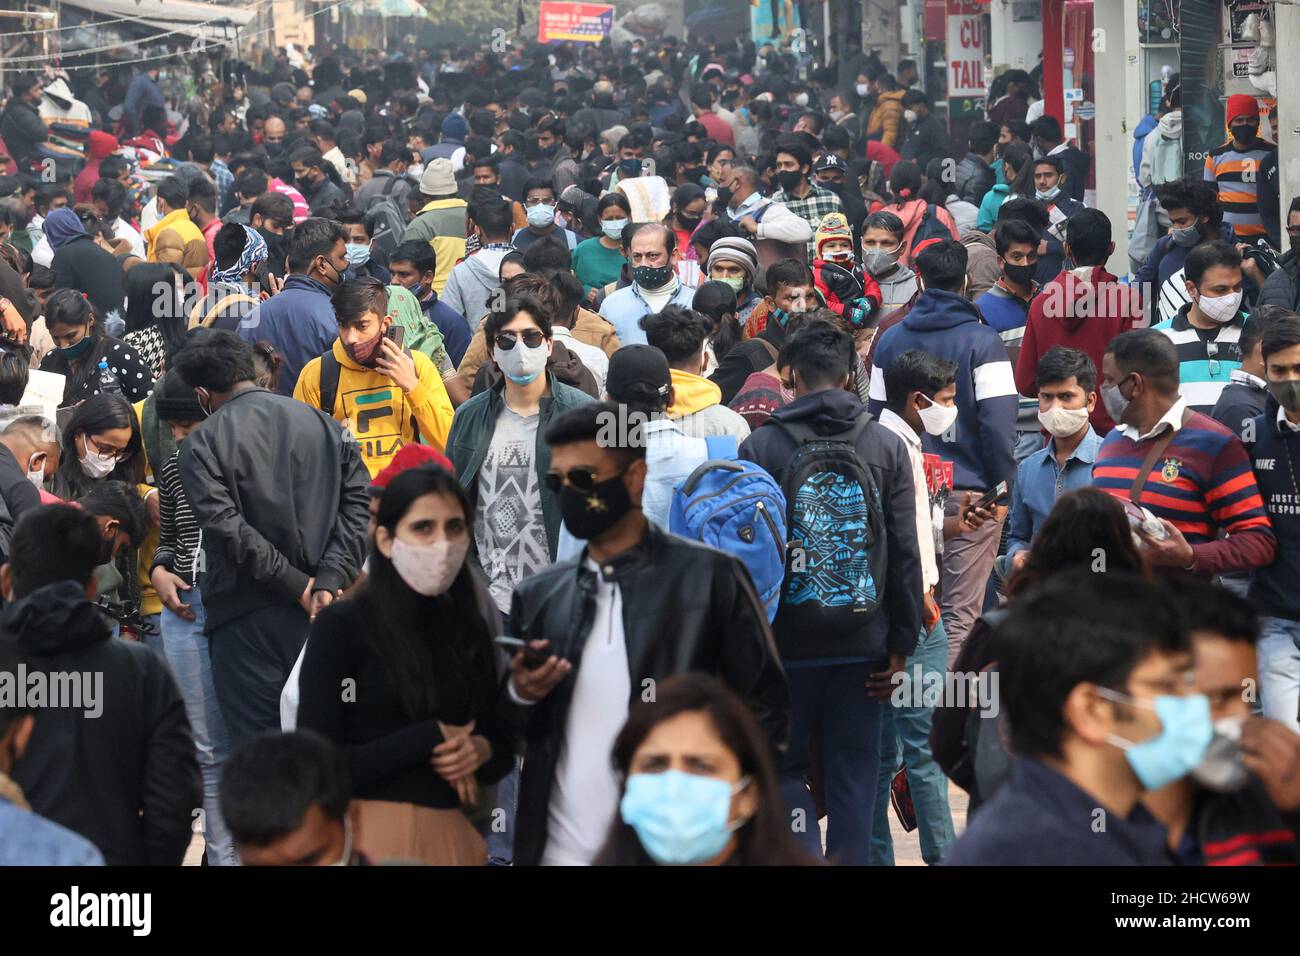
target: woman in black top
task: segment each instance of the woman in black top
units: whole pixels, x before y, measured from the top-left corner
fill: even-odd
[[[154,373],[141,359],[137,351],[120,340],[106,335],[103,327],[87,299],[74,289],[60,288],[51,293],[45,305],[46,326],[56,347],[45,355],[40,366],[41,370],[66,376],[62,408],[77,404],[101,392],[118,390],[132,403],[144,400],[151,393],[154,383]],[[100,361],[105,360],[110,376],[107,385],[102,379]]]
[[[361,818],[362,849],[373,859],[414,859],[431,864],[485,864],[487,848],[466,815],[478,801],[480,785],[495,784],[511,767],[513,750],[495,718],[499,663],[491,640],[498,625],[492,603],[464,560],[469,545],[471,510],[457,480],[445,470],[420,466],[397,476],[382,495],[369,561],[369,575],[353,596],[330,605],[313,622],[300,673],[298,727],[318,731],[344,749]]]
[[[187,329],[183,291],[189,276],[175,263],[146,263],[137,265],[128,272],[125,284],[126,293],[125,332],[122,340],[134,350],[142,362],[148,365],[155,378],[160,378],[177,350],[184,344]]]

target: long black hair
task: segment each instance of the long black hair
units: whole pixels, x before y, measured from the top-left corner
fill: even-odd
[[[63,405],[71,404],[69,398],[80,394],[86,382],[98,373],[99,360],[105,356],[109,343],[104,324],[88,300],[81,292],[67,288],[54,290],[47,299],[44,311],[47,330],[52,331],[55,325],[74,326],[89,326],[87,333],[93,343],[85,354],[75,361],[65,360],[67,370]]]
[[[132,433],[127,449],[130,454],[103,480],[118,480],[134,484],[143,480],[142,438],[139,422],[129,401],[120,395],[111,393],[101,393],[91,397],[76,407],[64,428],[60,466],[54,477],[54,494],[67,500],[81,497],[95,486],[95,480],[86,475],[80,464],[82,449],[77,446],[76,440],[79,435],[93,436],[113,429],[128,428]]]
[[[737,757],[743,777],[748,777],[758,799],[755,814],[736,831],[737,847],[729,863],[741,865],[805,865],[813,862],[793,839],[779,786],[770,742],[745,704],[718,679],[695,672],[670,677],[658,682],[654,702],[638,701],[631,709],[627,721],[615,741],[612,760],[625,785],[635,753],[658,725],[680,714],[698,712],[708,717],[726,748]],[[654,865],[632,827],[616,817],[603,848],[595,860],[596,865]]]
[[[489,602],[467,561],[447,591],[433,598],[420,595],[404,582],[391,561],[371,542],[368,577],[355,596],[364,620],[368,621],[367,639],[384,664],[405,716],[412,721],[428,720],[435,715],[460,725],[489,711],[495,703],[498,681],[495,654],[485,608]],[[438,467],[416,467],[399,474],[383,491],[376,523],[395,537],[398,524],[418,498],[432,494],[442,495],[458,503],[469,526],[474,512],[463,489],[453,475]]]
[[[127,332],[141,331],[153,326],[157,327],[162,337],[166,366],[170,368],[172,357],[185,343],[187,323],[182,292],[188,282],[188,274],[175,263],[145,263],[135,266],[126,273],[125,284],[126,301],[125,322]]]
[[[1010,195],[1015,195],[1030,199],[1036,199],[1036,190],[1034,186],[1034,162],[1032,148],[1022,143],[1010,143],[1003,155],[1004,177],[1008,166],[1016,171],[1016,176],[1008,182]]]

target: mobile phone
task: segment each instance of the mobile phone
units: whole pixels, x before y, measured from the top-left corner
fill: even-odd
[[[998,483],[995,487],[985,492],[971,507],[982,509],[986,509],[1002,499],[1005,498],[1008,492],[1008,486],[1006,480]]]
[[[400,350],[404,345],[404,327],[395,324],[391,324],[386,333],[386,337],[392,341]]]
[[[520,650],[524,651],[524,664],[530,671],[539,668],[552,656],[547,651],[539,651],[529,646],[525,640],[503,635],[495,638],[495,643],[506,651],[511,657]]]

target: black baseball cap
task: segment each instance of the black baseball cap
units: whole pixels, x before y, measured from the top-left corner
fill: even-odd
[[[848,172],[848,164],[840,157],[834,153],[827,152],[816,155],[813,164],[813,171],[821,171],[829,169],[834,169],[846,173]]]
[[[606,381],[606,391],[612,400],[626,404],[642,404],[653,403],[655,397],[664,398],[671,386],[671,375],[667,359],[662,351],[647,344],[633,344],[621,347],[610,358]]]

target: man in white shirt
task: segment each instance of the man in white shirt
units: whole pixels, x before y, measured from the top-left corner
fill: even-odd
[[[648,523],[640,506],[646,479],[645,449],[640,430],[618,426],[628,420],[627,408],[604,402],[582,404],[555,420],[544,434],[552,456],[546,484],[558,496],[565,527],[587,545],[579,559],[557,563],[516,585],[509,617],[511,631],[530,645],[512,658],[505,711],[527,743],[516,818],[514,864],[584,865],[594,861],[618,812],[621,786],[611,763],[612,746],[635,699],[653,701],[657,681],[682,672],[704,672],[720,678],[747,704],[779,752],[788,734],[789,695],[762,605],[743,566],[735,557],[666,533]]]
[[[947,661],[947,636],[932,592],[940,579],[936,555],[942,550],[943,506],[932,501],[926,476],[921,435],[942,425],[940,435],[955,416],[956,364],[920,350],[906,350],[883,371],[887,401],[879,422],[902,438],[911,462],[916,504],[916,526],[922,569],[926,621],[914,652],[907,658],[903,679],[883,709],[881,765],[871,847],[871,865],[894,865],[893,850],[889,827],[890,784],[902,761],[917,818],[923,859],[927,864],[936,864],[955,837],[947,797],[947,779],[934,760],[928,739],[934,706],[923,706],[923,691],[935,681],[943,682]]]

